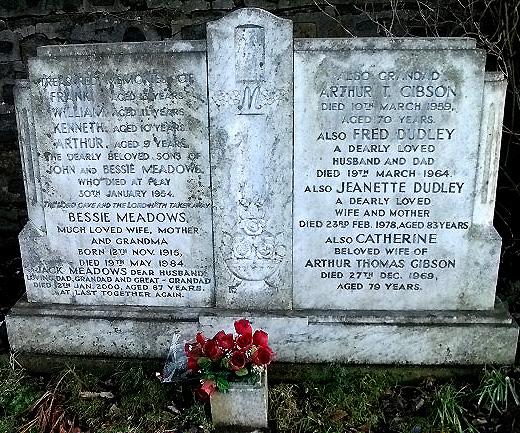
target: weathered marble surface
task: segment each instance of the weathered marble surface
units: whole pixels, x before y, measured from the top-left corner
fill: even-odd
[[[294,304],[296,308],[411,310],[457,310],[488,309],[493,308],[501,242],[490,222],[474,221],[474,211],[482,195],[474,182],[477,171],[487,179],[495,174],[500,136],[491,135],[485,149],[480,136],[481,118],[493,117],[495,131],[501,119],[496,116],[504,97],[484,83],[484,53],[465,40],[441,40],[437,49],[430,40],[392,39],[377,42],[367,41],[304,41],[298,44],[295,54],[294,281]],[[483,105],[482,93],[498,103]]]
[[[101,304],[204,306],[213,304],[213,268],[207,103],[206,58],[204,42],[186,42],[90,45],[41,48],[38,57],[29,61],[32,96],[31,102],[37,141],[24,140],[23,146],[39,157],[40,175],[27,174],[29,185],[41,181],[42,195],[38,209],[43,205],[46,229],[45,236],[26,227],[20,238],[28,298],[36,302]],[[17,99],[17,108],[21,121],[29,110],[25,86]],[[27,133],[23,121],[21,133]]]
[[[169,307],[165,312],[165,307],[97,306],[78,306],[19,302],[10,314],[7,323],[10,347],[16,352],[65,356],[69,355],[113,357],[165,358],[172,342],[177,339],[181,341],[191,339],[197,330],[197,322],[187,320],[179,321]]]
[[[410,49],[417,50],[440,50],[447,49],[451,50],[468,49],[476,49],[476,40],[472,38],[445,37],[439,38],[434,37],[420,38],[366,37],[357,37],[355,38],[299,38],[294,40],[294,51],[314,51],[373,50],[406,50]]]
[[[35,127],[31,101],[31,94],[30,83],[25,80],[19,80],[15,87],[16,113],[18,129],[18,138],[23,172],[25,192],[29,221],[40,231],[45,232],[45,220],[39,165],[39,159],[36,146]]]
[[[475,189],[475,197],[473,213],[473,223],[491,227],[493,222],[496,193],[496,189],[500,158],[500,149],[502,134],[502,126],[507,85],[507,81],[502,73],[496,72],[486,72],[485,77],[482,105],[480,133],[480,140]]]
[[[207,25],[208,69],[214,244],[215,258],[216,302],[218,306],[230,308],[288,309],[292,304],[292,118],[293,114],[292,79],[293,75],[292,54],[292,22],[258,9],[241,9]]]
[[[486,364],[508,364],[514,362],[519,329],[500,305],[492,312],[441,312],[430,311],[421,313],[347,312],[334,314],[323,312],[249,313],[212,309],[174,309],[167,307],[91,306],[43,305],[20,301],[7,318],[7,327],[12,351],[23,353],[150,358],[165,358],[172,339],[191,339],[197,330],[204,330],[209,335],[223,328],[228,329],[236,318],[248,317],[255,327],[262,327],[269,333],[270,341],[278,362],[347,362],[357,364]]]

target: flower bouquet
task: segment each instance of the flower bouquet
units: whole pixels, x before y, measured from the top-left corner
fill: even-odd
[[[262,373],[273,359],[274,354],[268,343],[268,334],[260,329],[254,331],[249,321],[243,318],[234,323],[236,335],[220,330],[213,338],[206,338],[201,332],[197,333],[195,339],[185,343],[184,349],[187,360],[188,373],[193,376],[200,375],[200,386],[195,392],[197,397],[204,400],[208,399],[216,391],[224,392],[228,391],[231,382],[245,382],[254,383],[259,381]]]

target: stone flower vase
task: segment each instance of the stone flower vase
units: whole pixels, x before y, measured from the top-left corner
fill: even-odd
[[[231,382],[227,393],[215,392],[210,399],[211,411],[213,424],[216,426],[235,426],[240,427],[263,428],[267,428],[268,389],[267,386],[267,370],[263,371],[258,382],[253,384],[244,382]]]

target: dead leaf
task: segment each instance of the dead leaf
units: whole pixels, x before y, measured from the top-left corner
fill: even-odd
[[[169,409],[172,413],[176,414],[180,414],[182,412],[173,404],[169,405],[167,407],[168,411]]]
[[[112,404],[109,409],[108,411],[108,415],[112,417],[116,417],[120,415],[121,413],[121,411],[116,404]]]
[[[97,392],[83,391],[79,393],[80,398],[90,399],[95,398],[99,398],[112,399],[116,396],[111,392]]]

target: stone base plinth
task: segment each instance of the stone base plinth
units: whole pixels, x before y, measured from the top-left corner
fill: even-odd
[[[419,312],[319,311],[307,310],[271,313],[200,308],[175,309],[162,307],[96,306],[37,304],[22,300],[17,303],[6,318],[9,341],[12,351],[25,354],[147,358],[165,358],[171,342],[193,338],[198,329],[210,336],[221,329],[232,330],[234,320],[244,317],[251,319],[254,328],[261,328],[267,331],[278,362],[341,362],[357,364],[450,364],[454,365],[507,364],[514,363],[519,330],[503,305],[499,304],[492,311],[431,311]]]

